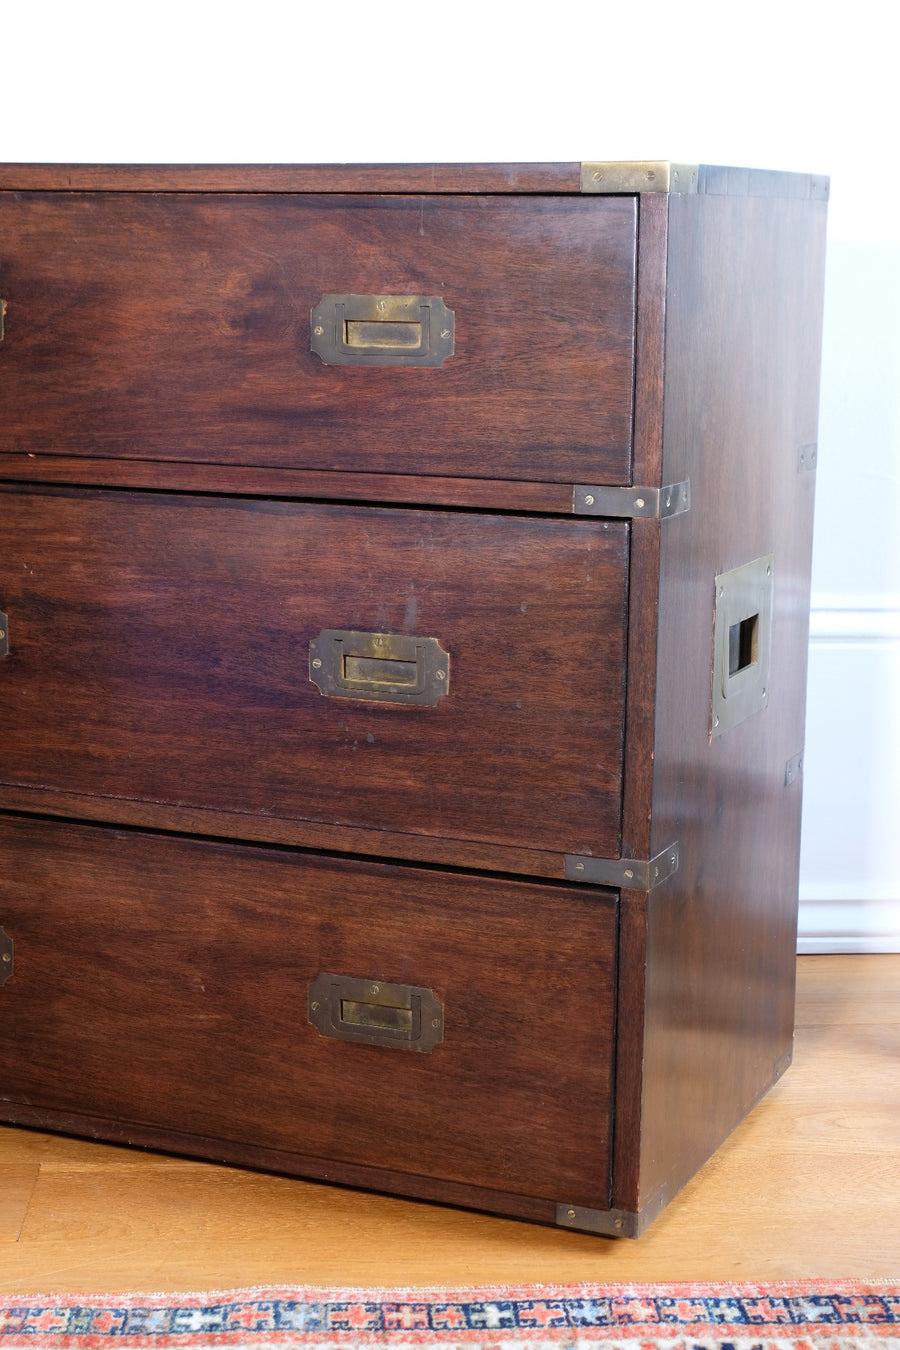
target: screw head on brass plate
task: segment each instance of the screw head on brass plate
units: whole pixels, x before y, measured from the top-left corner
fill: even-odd
[[[12,940],[0,927],[0,987],[14,974],[13,944]]]

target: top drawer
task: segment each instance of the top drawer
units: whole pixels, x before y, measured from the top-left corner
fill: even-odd
[[[159,459],[296,468],[567,482],[628,482],[630,461],[637,199],[563,196],[386,196],[0,192],[0,293],[6,309],[0,353],[0,452]],[[321,303],[329,295],[380,298],[411,297],[440,301],[453,315],[453,336],[440,339],[448,353],[440,366],[326,363],[311,348],[313,329],[334,323],[352,358],[374,345],[405,360],[419,341],[408,311],[398,326],[332,306],[323,325]]]

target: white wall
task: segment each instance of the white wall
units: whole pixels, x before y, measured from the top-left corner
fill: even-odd
[[[7,0],[0,28],[3,54],[0,160],[203,162],[320,162],[662,158],[826,172],[832,179],[806,783],[801,929],[804,950],[900,948],[900,888],[893,856],[900,825],[896,782],[900,753],[900,469],[898,300],[900,293],[895,49],[883,0],[860,0],[848,11],[784,0],[732,5],[691,0],[612,5],[566,0],[543,6],[468,0],[321,0],[317,3],[203,3]]]

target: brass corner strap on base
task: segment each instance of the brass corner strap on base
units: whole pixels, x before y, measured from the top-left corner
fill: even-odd
[[[604,1211],[574,1205],[560,1204],[557,1207],[557,1226],[608,1237],[626,1237],[633,1238],[638,1236],[638,1214],[613,1209]]]
[[[679,845],[676,841],[649,860],[631,859],[610,859],[581,855],[565,854],[565,876],[566,880],[610,887],[623,890],[650,891],[663,882],[679,868]]]
[[[557,1226],[609,1237],[638,1238],[666,1205],[668,1197],[668,1187],[664,1185],[637,1211],[618,1209],[600,1210],[572,1204],[557,1204]]]

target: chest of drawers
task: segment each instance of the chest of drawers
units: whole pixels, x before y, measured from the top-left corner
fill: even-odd
[[[827,181],[806,176],[667,164],[592,165],[206,168],[8,166],[0,170],[0,610],[0,1119],[446,1202],[607,1235],[638,1235],[790,1063],[808,602]]]

